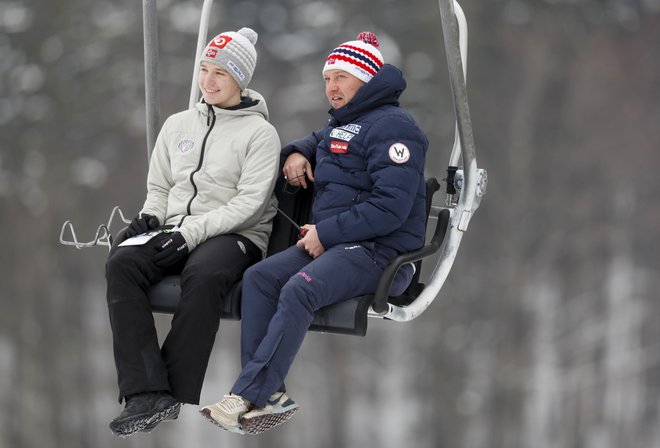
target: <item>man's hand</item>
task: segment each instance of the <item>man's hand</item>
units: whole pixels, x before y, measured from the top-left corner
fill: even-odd
[[[180,232],[171,232],[169,238],[164,241],[158,248],[157,246],[158,251],[154,258],[155,264],[160,267],[167,267],[176,263],[186,256],[189,252],[187,244],[183,236]]]
[[[149,231],[157,228],[160,224],[158,218],[152,215],[148,214],[140,214],[135,217],[129,225],[125,234],[127,238],[129,238]]]
[[[305,231],[303,237],[297,241],[296,246],[305,249],[312,258],[316,258],[324,253],[325,250],[318,237],[317,231],[315,225],[307,224],[301,227]]]
[[[306,189],[307,185],[306,179],[313,183],[314,179],[311,165],[305,156],[297,152],[293,152],[286,159],[283,169],[283,173],[287,182],[294,186],[301,186]]]

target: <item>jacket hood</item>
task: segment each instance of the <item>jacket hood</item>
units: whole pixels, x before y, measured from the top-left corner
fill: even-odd
[[[359,89],[353,98],[345,105],[337,109],[332,109],[328,112],[340,123],[350,122],[356,117],[365,112],[384,105],[389,105],[398,106],[400,96],[406,88],[406,82],[400,69],[390,64],[385,64],[371,80]]]
[[[248,115],[258,115],[262,117],[268,122],[269,114],[266,102],[263,96],[256,91],[249,89],[245,89],[242,93],[242,97],[247,98],[255,103],[250,105],[250,106],[238,109],[225,109],[214,106],[212,106],[215,115],[241,116]],[[202,100],[195,104],[195,106],[204,116],[208,116],[209,106]]]

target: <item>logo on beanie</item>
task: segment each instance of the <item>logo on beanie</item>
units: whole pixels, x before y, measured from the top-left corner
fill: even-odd
[[[205,55],[206,57],[211,58],[215,58],[217,55],[218,50],[214,48],[209,47]]]
[[[227,63],[228,67],[241,79],[239,80],[243,80],[245,79],[245,75],[243,73],[240,69],[233,61],[229,60]]]
[[[214,38],[209,45],[212,46],[222,49],[230,42],[233,40],[230,36],[220,35]]]
[[[408,161],[410,157],[410,152],[406,145],[402,143],[398,142],[391,145],[388,153],[391,160],[399,165]]]
[[[194,149],[195,143],[193,140],[187,139],[181,139],[177,145],[178,149],[183,153],[186,153]]]

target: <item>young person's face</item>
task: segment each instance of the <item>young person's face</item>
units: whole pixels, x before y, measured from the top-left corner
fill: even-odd
[[[332,108],[337,109],[345,105],[354,97],[357,92],[365,83],[356,77],[345,71],[341,70],[328,70],[324,72],[324,76],[326,96]]]
[[[198,80],[199,87],[206,103],[212,105],[223,108],[237,105],[241,102],[240,92],[240,88],[236,82],[229,73],[217,65],[203,60],[200,65],[200,70]]]

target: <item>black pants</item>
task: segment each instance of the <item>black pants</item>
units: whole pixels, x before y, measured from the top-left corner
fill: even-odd
[[[218,328],[222,301],[225,295],[248,267],[261,259],[261,252],[249,239],[233,234],[216,236],[197,246],[186,259],[175,265],[163,269],[153,264],[153,257],[166,234],[159,234],[143,246],[113,247],[106,264],[107,297],[113,340],[115,362],[118,374],[119,400],[136,393],[163,390],[169,390],[177,400],[183,403],[198,404],[204,377]],[[160,281],[164,276],[181,273],[181,299],[170,329],[161,349],[158,341],[153,317],[148,298],[150,286]]]

